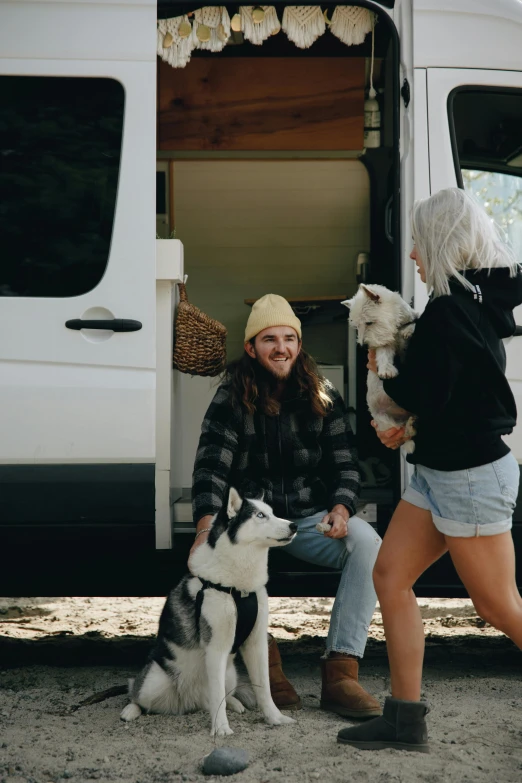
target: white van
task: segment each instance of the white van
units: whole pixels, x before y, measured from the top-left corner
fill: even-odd
[[[473,192],[504,227],[522,258],[522,8],[518,0],[402,0],[351,4],[374,12],[378,22],[362,43],[346,46],[327,30],[311,48],[300,50],[281,32],[255,48],[236,34],[222,52],[197,51],[185,68],[174,68],[157,58],[157,22],[202,8],[201,4],[158,0],[0,0],[0,529],[0,590],[7,594],[164,594],[184,568],[193,530],[189,499],[191,470],[202,417],[217,380],[172,372],[172,326],[180,283],[188,273],[188,299],[229,328],[229,358],[240,352],[249,303],[270,290],[290,298],[303,322],[305,345],[345,396],[357,435],[362,464],[367,518],[383,532],[405,479],[399,456],[382,448],[371,430],[364,400],[365,360],[348,331],[340,300],[353,294],[359,281],[379,282],[399,290],[421,310],[427,297],[410,260],[409,210],[414,200],[455,184]],[[271,580],[272,594],[333,594],[337,577],[277,552]],[[464,591],[451,567],[443,560],[422,578],[417,592],[426,595],[455,595]],[[371,73],[377,90],[382,125],[372,148],[364,142],[364,100]],[[509,380],[522,411],[522,340],[507,343]],[[522,463],[521,426],[507,440]],[[522,553],[522,512],[517,509],[513,537]],[[336,5],[322,6],[330,22]],[[286,4],[274,2],[280,20]]]

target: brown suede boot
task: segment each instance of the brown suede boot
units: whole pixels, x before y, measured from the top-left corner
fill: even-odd
[[[269,674],[271,695],[275,704],[279,709],[290,710],[298,710],[302,708],[301,701],[295,690],[284,674],[282,668],[282,662],[275,638],[269,634],[268,640],[269,662]]]
[[[341,653],[331,652],[329,658],[321,659],[322,679],[321,701],[320,705],[322,709],[333,712],[342,716],[355,719],[366,719],[380,716],[382,712],[379,702],[364,690],[358,682],[358,658]]]

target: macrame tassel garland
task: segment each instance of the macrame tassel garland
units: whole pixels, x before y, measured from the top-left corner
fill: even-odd
[[[372,31],[372,24],[374,15],[368,9],[348,6],[337,6],[334,11],[330,25],[330,31],[345,44],[349,46],[363,43],[367,34]]]
[[[280,31],[281,27],[276,10],[273,6],[243,6],[240,8],[241,20],[241,28],[245,39],[249,40],[253,45],[260,45],[271,36]],[[261,8],[264,12],[264,16],[260,21],[256,21],[256,15],[252,12]]]
[[[320,6],[287,6],[284,11],[282,24],[282,28],[289,38],[297,47],[302,49],[309,48],[325,31],[326,27],[326,23]]]
[[[221,51],[229,40],[231,34],[230,25],[230,19],[226,7],[213,6],[211,7],[205,7],[194,12],[194,19],[192,35],[193,48],[208,50],[215,52]]]
[[[184,68],[190,60],[192,52],[194,47],[192,39],[192,28],[188,16],[182,16],[158,21],[157,40],[157,53],[161,58],[174,68]]]
[[[327,12],[323,13],[320,6],[287,6],[284,11],[282,25],[279,21],[275,6],[241,6],[231,22],[226,6],[203,7],[190,13],[192,20],[186,15],[157,21],[157,54],[173,68],[183,68],[189,63],[193,49],[201,49],[217,52],[221,52],[230,39],[232,29],[243,32],[244,38],[254,45],[260,45],[271,36],[283,29],[291,42],[301,49],[309,48],[325,31],[327,25],[335,36],[348,46],[361,44],[377,21],[376,15],[367,9],[353,6],[336,6],[330,21]]]

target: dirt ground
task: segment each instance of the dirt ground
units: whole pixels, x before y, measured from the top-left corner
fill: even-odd
[[[232,779],[252,783],[272,783],[317,781],[371,783],[522,782],[522,656],[511,643],[476,617],[469,600],[420,600],[427,636],[424,694],[433,708],[429,717],[431,755],[394,751],[364,752],[336,744],[336,733],[347,721],[319,710],[320,681],[319,665],[332,602],[330,598],[271,599],[271,630],[279,640],[286,672],[305,703],[294,725],[272,729],[264,724],[258,711],[229,716],[234,736],[214,742],[208,735],[209,721],[205,713],[177,717],[148,716],[126,725],[118,717],[127,700],[124,694],[111,695],[110,689],[121,687],[144,661],[156,628],[163,600],[158,598],[0,598],[0,780],[6,783],[43,783],[92,780],[137,783],[173,783],[206,780],[199,769],[203,758],[216,746],[225,745],[247,749],[251,765]],[[376,610],[360,678],[365,687],[382,700],[389,691],[388,671],[380,613]],[[100,692],[99,701],[81,704]]]

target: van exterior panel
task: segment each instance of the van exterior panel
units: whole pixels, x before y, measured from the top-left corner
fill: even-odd
[[[155,64],[156,56],[156,0],[126,0],[122,3],[111,0],[75,0],[71,2],[67,0],[34,0],[30,2],[10,1],[0,3],[0,50],[3,58],[79,60],[147,61]],[[149,27],[152,35],[144,34]]]
[[[414,67],[461,68],[480,68],[512,70],[522,67],[522,8],[519,0],[423,0],[413,0],[414,24],[413,30],[414,56]]]
[[[61,526],[122,525],[135,524],[155,526],[155,466],[150,464],[92,465],[0,465],[0,526],[46,525]]]

